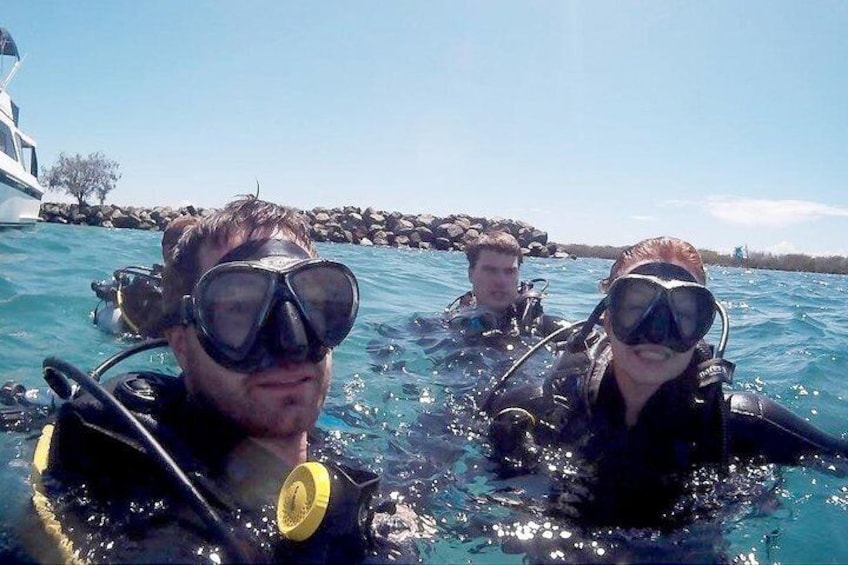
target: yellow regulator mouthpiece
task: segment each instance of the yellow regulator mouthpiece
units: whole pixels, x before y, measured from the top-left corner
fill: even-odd
[[[331,484],[329,472],[323,464],[315,462],[308,462],[299,465],[289,474],[282,487],[277,506],[277,522],[279,530],[286,539],[297,541],[304,541],[311,537],[317,530],[322,522],[328,508],[331,491]]]

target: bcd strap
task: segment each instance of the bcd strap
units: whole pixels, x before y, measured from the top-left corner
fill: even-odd
[[[732,379],[735,369],[735,364],[723,358],[713,358],[702,362],[697,365],[697,378],[699,387],[702,388],[716,383],[727,384],[732,384]]]
[[[612,359],[612,350],[608,339],[604,334],[603,338],[596,340],[589,346],[586,354],[591,362],[589,367],[588,376],[585,389],[587,406],[590,412],[594,406],[599,392],[601,382],[606,371]]]

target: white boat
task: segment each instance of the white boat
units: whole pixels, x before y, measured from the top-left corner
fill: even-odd
[[[21,65],[21,60],[16,44],[7,30],[0,26],[0,226],[12,226],[31,225],[38,221],[41,200],[44,190],[37,179],[38,169],[35,141],[19,129],[19,108],[12,100],[6,88]],[[6,73],[6,62],[10,62],[11,66]]]

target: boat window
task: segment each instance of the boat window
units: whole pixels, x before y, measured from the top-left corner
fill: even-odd
[[[14,134],[14,141],[17,154],[19,156],[19,160],[23,159],[22,143],[21,139],[18,133],[16,131]]]
[[[15,132],[15,138],[20,157],[20,161],[24,169],[34,176],[38,177],[38,164],[34,146],[30,145],[21,139],[19,135]]]
[[[13,159],[17,161],[17,154],[15,147],[11,130],[5,123],[0,122],[0,150]]]

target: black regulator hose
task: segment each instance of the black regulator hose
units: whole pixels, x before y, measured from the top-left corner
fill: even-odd
[[[204,522],[216,535],[224,546],[228,549],[233,560],[240,563],[250,562],[251,558],[245,551],[215,510],[206,500],[172,458],[152,435],[127,408],[93,378],[67,361],[51,356],[42,361],[45,372],[67,376],[127,424],[132,429],[149,453],[167,475]],[[119,361],[119,358],[109,365],[110,361],[123,354],[119,354],[108,360],[98,367],[100,374]],[[148,342],[136,347],[135,352],[141,351],[162,345]]]
[[[164,338],[159,338],[146,341],[123,350],[108,358],[95,368],[90,374],[91,378],[98,383],[103,374],[110,369],[127,358],[144,351],[161,347],[168,346],[168,341]]]
[[[482,412],[488,413],[494,400],[496,393],[504,387],[508,381],[525,362],[540,349],[553,340],[566,332],[573,332],[566,341],[564,348],[569,349],[574,342],[584,342],[599,320],[606,306],[606,300],[602,300],[585,321],[562,327],[556,330],[541,340],[527,351],[524,355],[514,362],[512,366],[502,375],[489,391],[481,407]]]
[[[497,392],[505,386],[507,382],[520,367],[525,362],[540,349],[557,337],[569,331],[574,331],[575,325],[565,326],[556,330],[541,340],[527,351],[524,355],[514,362],[512,366],[503,374],[493,386],[487,395],[481,407],[482,411],[488,413],[495,396]]]

